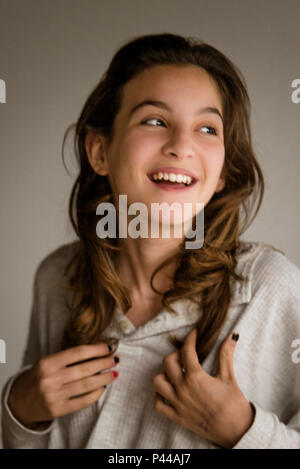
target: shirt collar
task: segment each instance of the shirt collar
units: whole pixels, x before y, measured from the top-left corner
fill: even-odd
[[[141,326],[135,327],[131,321],[126,317],[118,306],[116,306],[112,322],[110,326],[106,328],[103,334],[106,337],[121,339],[124,341],[132,341],[147,337],[164,333],[168,331],[172,332],[179,328],[195,324],[199,321],[201,314],[197,305],[188,299],[180,299],[172,303],[172,308],[177,312],[173,314],[163,309],[153,318]],[[232,300],[231,305],[236,306],[249,303],[251,299],[252,289],[252,281],[254,260],[262,248],[262,243],[254,242],[248,242],[242,241],[237,253],[237,263],[235,271],[248,279],[245,282],[235,281],[231,278],[230,282],[232,291]]]
[[[232,293],[232,301],[231,303],[234,307],[242,304],[246,304],[250,302],[252,296],[252,292],[253,274],[255,265],[261,251],[265,249],[265,244],[260,242],[241,241],[240,247],[237,250],[237,263],[236,267],[235,272],[245,278],[246,278],[245,282],[236,281],[231,277],[230,281]]]

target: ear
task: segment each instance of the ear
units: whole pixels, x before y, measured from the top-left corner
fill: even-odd
[[[96,173],[103,176],[107,175],[109,171],[107,160],[106,145],[106,141],[104,137],[98,133],[90,131],[86,134],[85,143],[85,148],[89,163]]]

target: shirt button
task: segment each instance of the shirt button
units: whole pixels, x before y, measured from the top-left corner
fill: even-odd
[[[120,327],[122,331],[123,332],[125,333],[129,331],[129,325],[125,320],[121,320],[123,321],[120,321]]]

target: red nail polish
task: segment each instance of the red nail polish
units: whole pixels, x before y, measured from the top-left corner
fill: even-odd
[[[114,378],[118,377],[118,372],[117,371],[113,371],[113,374]]]

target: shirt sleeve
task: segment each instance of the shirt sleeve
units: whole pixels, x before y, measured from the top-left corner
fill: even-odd
[[[30,321],[25,350],[23,354],[21,369],[6,382],[1,394],[1,408],[2,444],[4,449],[38,449],[47,448],[49,434],[55,425],[55,419],[48,422],[42,423],[34,430],[27,428],[21,424],[13,414],[8,405],[8,397],[14,380],[21,374],[32,366],[43,356],[47,354],[45,340],[46,334],[43,313],[40,300],[43,293],[40,287],[40,269],[38,269],[35,275],[33,290],[33,298]]]
[[[264,335],[264,344],[266,351],[261,359],[265,366],[277,367],[278,383],[289,383],[289,397],[293,403],[292,409],[287,417],[282,422],[283,413],[279,414],[265,408],[253,399],[248,399],[256,411],[252,425],[232,449],[300,449],[300,396],[299,392],[300,376],[300,366],[292,362],[290,345],[295,337],[299,337],[300,329],[300,295],[300,269],[282,254],[269,251],[266,255],[261,257],[260,262],[261,266],[259,270],[254,273],[256,282],[259,286],[261,311],[268,311],[269,316],[262,315],[269,333]],[[278,396],[277,390],[273,389],[273,397]],[[279,330],[282,341],[278,340],[278,332]],[[274,350],[275,338],[277,339],[275,353]]]
[[[281,422],[276,414],[264,410],[256,403],[252,401],[251,403],[255,410],[255,416],[251,427],[243,436],[232,449],[300,449],[300,410],[291,418],[287,425]]]

